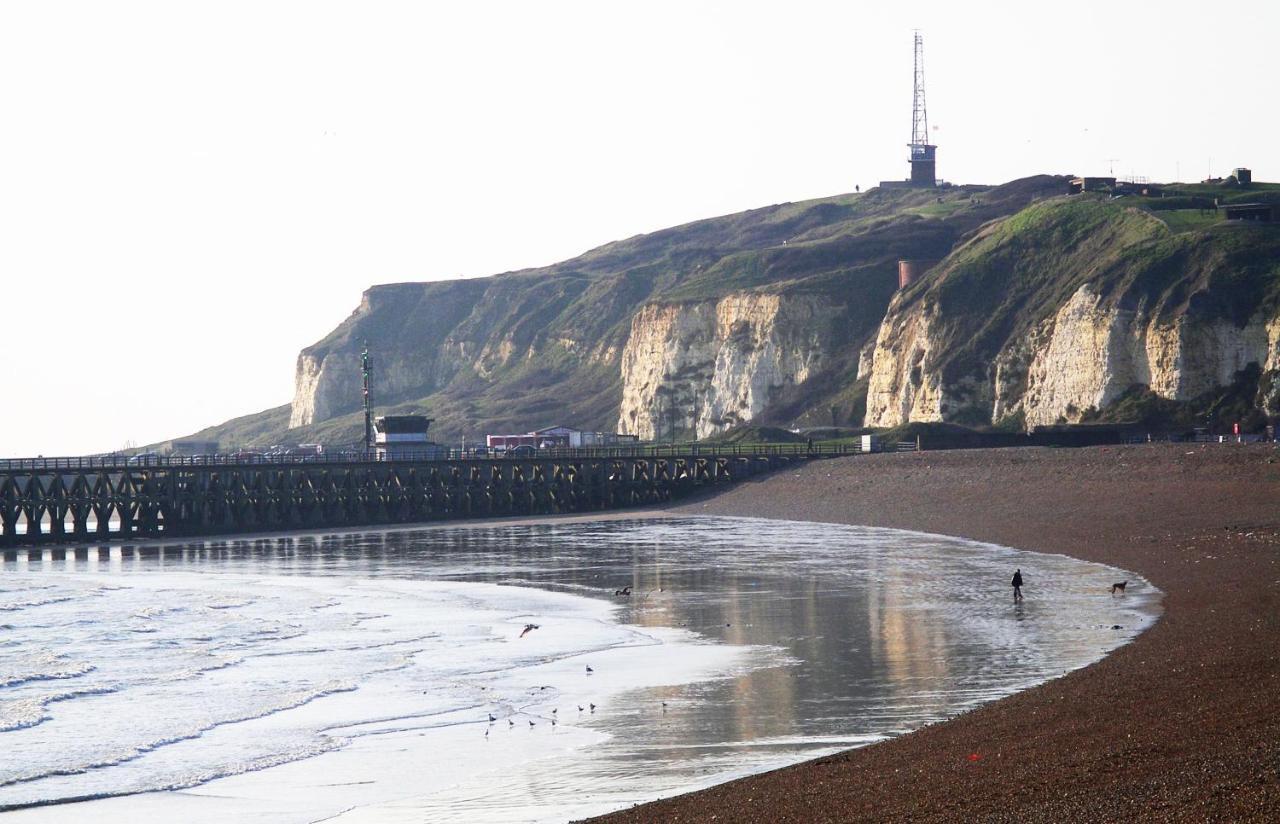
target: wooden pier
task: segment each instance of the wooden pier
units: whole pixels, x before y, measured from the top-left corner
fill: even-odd
[[[161,465],[135,466],[73,459],[10,461],[0,465],[0,548],[45,544],[404,524],[482,517],[581,513],[663,503],[712,486],[730,484],[793,464],[852,451],[768,446],[645,450],[585,450],[519,458],[465,458],[412,461],[328,460],[289,463],[161,461]]]

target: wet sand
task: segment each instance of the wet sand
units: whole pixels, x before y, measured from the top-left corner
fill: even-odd
[[[1025,692],[893,740],[605,816],[601,821],[769,822],[922,821],[1274,821],[1280,807],[1280,455],[1272,446],[1146,445],[1073,450],[1031,449],[982,450],[865,456],[817,462],[675,507],[676,511],[895,527],[953,535],[1039,551],[1062,553],[1137,571],[1166,593],[1164,615],[1155,627],[1101,662]],[[1025,597],[1036,598],[1035,580],[1028,580]]]

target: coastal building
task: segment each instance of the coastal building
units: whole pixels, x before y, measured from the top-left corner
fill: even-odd
[[[570,446],[575,448],[588,447],[604,447],[633,445],[639,443],[639,436],[631,434],[579,431],[573,431],[570,437]]]
[[[1225,219],[1229,221],[1246,221],[1271,223],[1280,221],[1280,204],[1268,203],[1231,203],[1218,206],[1225,214]]]
[[[515,434],[490,434],[485,436],[486,444],[490,449],[505,450],[520,446],[531,446],[535,448],[576,448],[614,446],[638,443],[638,436],[625,434],[585,431],[562,426],[554,426],[525,433]]]
[[[176,456],[212,455],[217,454],[220,443],[215,440],[200,440],[189,439],[185,440],[175,440],[170,443],[169,454]]]
[[[379,416],[374,423],[375,434],[374,439],[375,456],[377,460],[429,459],[443,455],[447,450],[429,440],[428,431],[433,419],[419,415]]]
[[[1100,177],[1086,176],[1073,178],[1069,183],[1069,193],[1076,194],[1087,192],[1109,192],[1116,188],[1117,179],[1113,176]]]

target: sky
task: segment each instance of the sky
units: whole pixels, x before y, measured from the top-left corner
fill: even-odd
[[[959,183],[997,183],[1036,173],[1108,174],[1189,181],[1248,165],[1258,180],[1280,181],[1274,58],[1264,46],[1280,34],[1280,5],[1273,2],[805,2],[268,2],[77,2],[4,0],[0,13],[0,456],[88,454],[166,439],[291,400],[296,354],[344,320],[371,284],[480,276],[559,261],[613,240],[710,216],[849,191],[905,176],[911,114],[913,28],[924,35],[928,107],[940,177]]]

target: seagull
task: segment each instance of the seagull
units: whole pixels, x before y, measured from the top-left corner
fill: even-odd
[[[663,701],[662,703],[661,701],[662,712],[663,710],[664,714],[667,708],[667,702]]]
[[[555,718],[552,718],[551,723],[553,727],[557,725],[557,722]]]
[[[586,667],[586,674],[590,674],[594,672],[594,670],[588,664]]]
[[[531,728],[535,726],[535,722],[533,720],[529,720],[529,725]]]
[[[593,702],[589,704],[590,710],[590,712],[594,713],[596,706]]]
[[[490,724],[494,723],[497,719],[492,713],[488,713],[488,720]]]
[[[584,709],[581,705],[577,705],[577,709],[579,713],[580,712],[584,711]]]
[[[556,715],[558,712],[558,708],[553,708],[551,711],[552,715]]]
[[[525,625],[525,626],[519,637],[523,638],[526,634],[535,629],[539,629],[541,626],[534,624],[530,623]]]
[[[513,727],[514,726],[514,722],[513,721],[509,719],[509,727]]]
[[[484,737],[488,738],[489,734],[489,730],[490,729],[486,728],[484,733]]]

